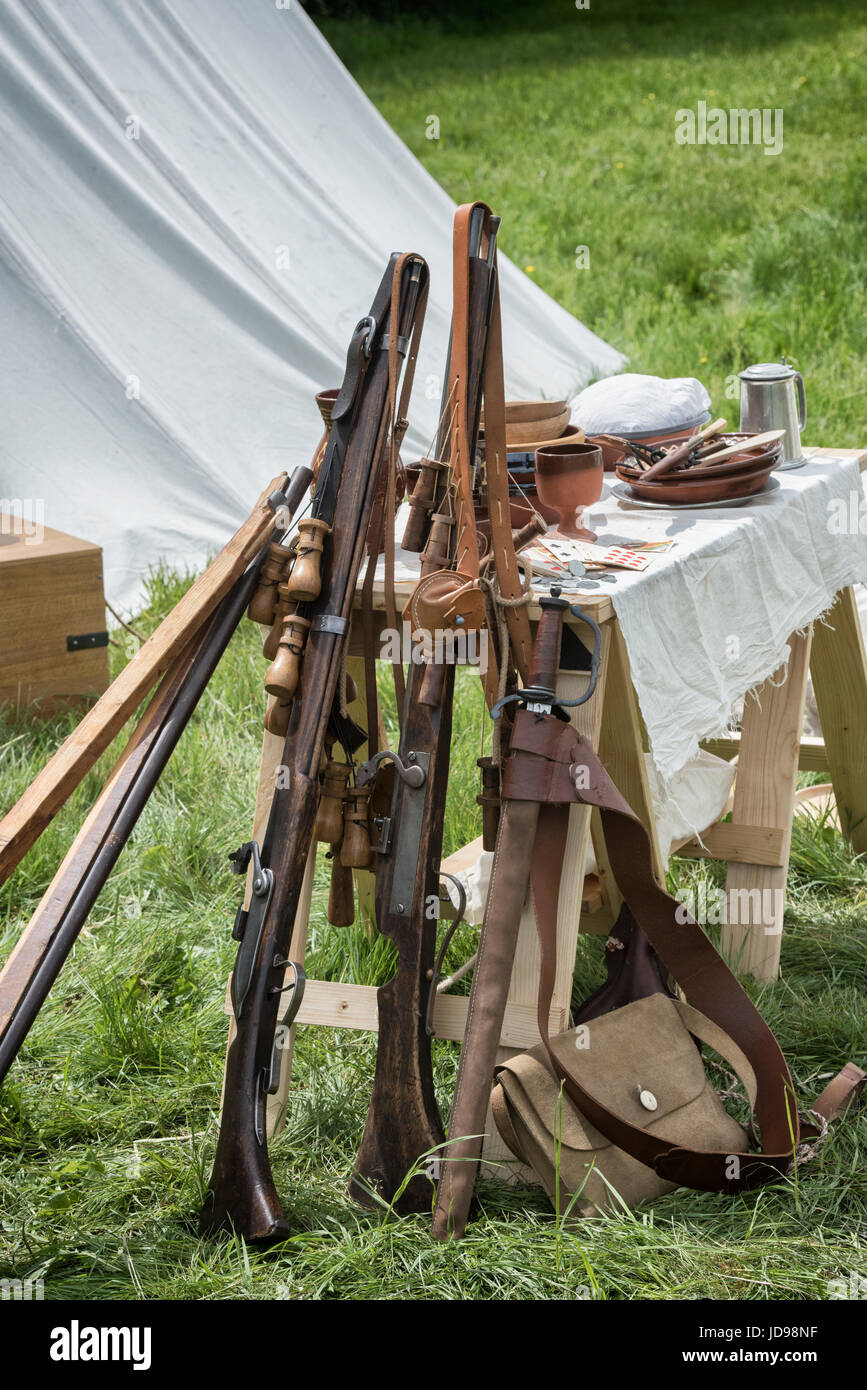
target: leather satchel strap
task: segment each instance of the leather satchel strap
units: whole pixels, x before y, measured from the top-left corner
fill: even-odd
[[[600,1098],[585,1090],[579,1077],[564,1067],[549,1044],[548,1020],[556,969],[556,932],[559,879],[568,829],[568,806],[548,803],[540,811],[531,882],[541,957],[537,1025],[552,1066],[573,1103],[609,1140],[669,1181],[705,1190],[737,1191],[756,1186],[788,1167],[799,1139],[797,1110],[787,1066],[775,1038],[697,923],[676,924],[677,903],[653,883],[649,842],[639,822],[626,810],[637,830],[636,835],[612,832],[613,802],[622,800],[605,773],[606,788],[597,777],[592,802],[599,806],[613,875],[633,914],[672,975],[693,998],[678,968],[684,953],[700,960],[700,974],[686,972],[713,991],[719,984],[722,996],[716,1001],[702,999],[702,1012],[718,1023],[740,1044],[757,1076],[757,1108],[764,1146],[761,1154],[701,1151],[675,1145],[661,1135],[636,1126],[610,1110]],[[666,916],[685,940],[672,959],[663,920]],[[638,858],[629,883],[619,877],[624,868],[620,847],[626,844],[626,852]],[[634,892],[636,879],[642,890]]]

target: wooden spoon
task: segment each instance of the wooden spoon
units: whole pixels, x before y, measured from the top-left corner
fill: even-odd
[[[686,459],[699,442],[722,431],[726,423],[725,419],[721,418],[709,423],[702,429],[681,444],[676,446],[660,460],[651,466],[643,475],[642,481],[649,481],[669,471],[673,467]]]
[[[713,463],[717,463],[741,453],[745,453],[759,447],[774,443],[783,437],[785,430],[778,430],[763,433],[738,443],[731,444],[719,451],[703,457],[694,467],[694,471],[702,468]],[[645,478],[649,477],[648,473]]]

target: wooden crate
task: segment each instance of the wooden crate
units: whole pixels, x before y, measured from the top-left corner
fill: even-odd
[[[45,527],[41,538],[21,536],[8,516],[0,515],[0,703],[21,708],[37,703],[40,712],[48,713],[60,706],[102,694],[109,682],[107,641],[101,548],[96,545]]]

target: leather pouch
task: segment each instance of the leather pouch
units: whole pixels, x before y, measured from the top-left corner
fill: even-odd
[[[402,615],[411,622],[414,630],[431,631],[453,629],[461,625],[466,632],[483,629],[486,623],[484,595],[472,577],[450,570],[438,570],[419,580]],[[463,623],[455,623],[459,616]]]
[[[622,1118],[683,1147],[738,1154],[747,1146],[744,1130],[725,1110],[708,1077],[694,1037],[707,1041],[739,1073],[752,1108],[756,1089],[755,1076],[744,1054],[721,1029],[689,1006],[660,992],[633,1002],[551,1039],[551,1048],[564,1068],[579,1080],[582,1087]],[[579,1111],[553,1072],[544,1043],[497,1068],[492,1096],[493,1115],[501,1137],[518,1159],[532,1168],[554,1204],[561,1210],[585,1217],[610,1213],[669,1192],[676,1186],[605,1138]]]

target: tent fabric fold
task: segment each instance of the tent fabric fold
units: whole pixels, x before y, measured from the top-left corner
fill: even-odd
[[[450,311],[452,202],[380,116],[297,3],[285,8],[212,0],[0,0],[0,301],[4,325],[0,363],[0,499],[39,499],[48,524],[104,546],[106,595],[116,604],[134,605],[149,563],[196,567],[225,542],[271,475],[307,462],[321,430],[312,395],[341,379],[347,340],[370,300],[391,250],[416,250],[431,262],[432,291],[406,457],[423,452],[435,430]],[[623,358],[501,257],[507,389],[511,396],[572,395],[591,380],[621,370]]]

